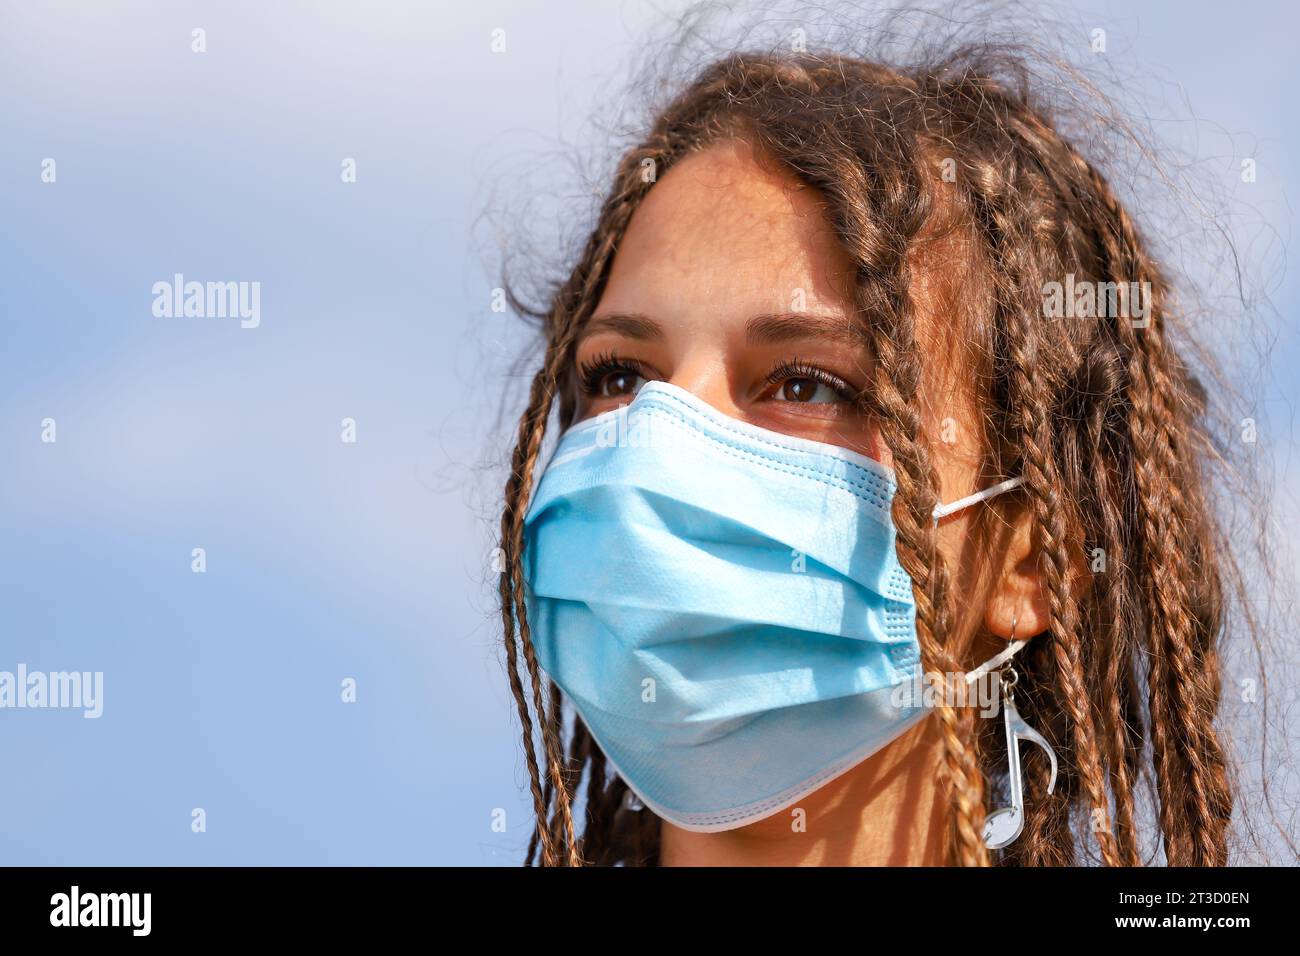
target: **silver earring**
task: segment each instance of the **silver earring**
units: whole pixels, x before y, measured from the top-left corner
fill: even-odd
[[[1001,704],[1004,716],[1008,762],[1008,779],[1012,805],[992,812],[986,818],[982,836],[988,849],[1001,849],[1012,843],[1022,832],[1024,821],[1024,797],[1018,741],[1025,740],[1035,743],[1046,751],[1051,762],[1051,775],[1047,793],[1053,793],[1058,768],[1056,754],[1045,738],[1022,719],[1014,706],[1014,688],[1018,681],[1018,672],[1009,664],[998,673]],[[1013,620],[1011,641],[1015,640],[1015,618]]]

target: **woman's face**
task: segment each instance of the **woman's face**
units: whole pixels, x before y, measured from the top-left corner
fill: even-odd
[[[853,266],[822,215],[816,192],[787,176],[761,168],[747,144],[727,140],[678,162],[656,183],[635,213],[618,249],[604,293],[580,337],[575,358],[582,393],[577,414],[586,418],[628,403],[644,381],[662,380],[686,389],[725,414],[768,429],[849,448],[892,467],[892,457],[871,420],[856,407],[852,397],[871,383],[871,352],[853,320],[849,295]],[[960,245],[936,243],[912,270],[918,346],[926,356],[923,415],[945,502],[964,496],[980,488],[981,444],[973,404],[945,368],[957,325],[952,313],[965,255]],[[1022,566],[1012,602],[993,607],[984,566],[996,550],[1017,567],[1006,540],[982,544],[967,539],[968,511],[941,521],[939,548],[966,593],[967,635],[982,623],[1005,637],[1014,615],[1027,624],[1024,598],[1037,598],[1034,568]]]
[[[664,380],[688,390],[726,414],[764,428],[849,448],[892,466],[891,456],[873,425],[852,399],[870,383],[872,361],[868,345],[853,319],[849,292],[853,266],[824,219],[814,191],[783,175],[760,168],[749,147],[733,139],[688,157],[670,169],[637,210],[618,249],[604,293],[579,339],[576,360],[582,396],[578,416],[588,417],[627,403],[644,380]],[[971,417],[965,403],[952,393],[939,403],[928,401],[937,434],[946,445],[940,464],[946,498],[959,497],[973,490],[980,449],[973,430],[961,426]],[[937,317],[927,314],[926,274],[920,273],[917,301],[919,338],[932,341]]]
[[[732,141],[686,158],[667,173],[636,211],[617,253],[604,294],[579,341],[577,360],[584,418],[627,403],[644,380],[663,380],[687,389],[722,412],[764,428],[848,447],[878,459],[883,451],[852,398],[868,384],[871,366],[864,340],[854,326],[843,284],[852,267],[822,219],[811,192],[759,168],[748,149]]]

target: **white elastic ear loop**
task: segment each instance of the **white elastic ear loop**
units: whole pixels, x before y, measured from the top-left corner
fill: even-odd
[[[1003,651],[965,675],[966,682],[972,683],[999,667],[1013,656],[1028,643],[1028,639],[1012,640]]]
[[[933,513],[934,518],[937,522],[942,518],[1017,487],[1023,482],[1023,477],[1016,477],[1004,481],[983,490],[950,503],[936,507]]]

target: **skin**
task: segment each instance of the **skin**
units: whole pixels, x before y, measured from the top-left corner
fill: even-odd
[[[576,364],[589,387],[580,400],[580,418],[626,404],[644,380],[665,380],[690,391],[723,413],[764,428],[847,447],[892,466],[892,458],[874,425],[849,400],[870,381],[872,356],[854,326],[846,278],[853,273],[851,262],[823,217],[817,193],[761,160],[748,145],[733,139],[692,155],[668,170],[638,208],[619,247],[606,288],[577,345]],[[687,832],[664,821],[661,842],[662,865],[922,865],[943,863],[949,807],[942,805],[942,744],[933,714],[870,758],[787,809],[745,827],[713,834]],[[1020,638],[1043,631],[1049,623],[1027,517],[1012,510],[977,536],[972,530],[975,507],[942,520],[939,549],[953,576],[954,605],[961,610],[955,637],[970,667],[998,652],[1015,629]],[[979,469],[982,456],[974,398],[963,393],[942,343],[952,337],[953,312],[960,290],[955,263],[968,258],[960,241],[934,241],[914,262],[913,288],[919,344],[936,361],[927,364],[924,412],[945,502],[983,488]]]

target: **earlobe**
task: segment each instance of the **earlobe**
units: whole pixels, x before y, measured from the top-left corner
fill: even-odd
[[[1015,581],[1004,579],[991,597],[986,612],[985,625],[989,631],[997,637],[1009,640],[1014,636],[1019,639],[1024,639],[1047,630],[1050,623],[1050,612],[1038,572],[1034,570],[1028,574],[1017,574]]]

